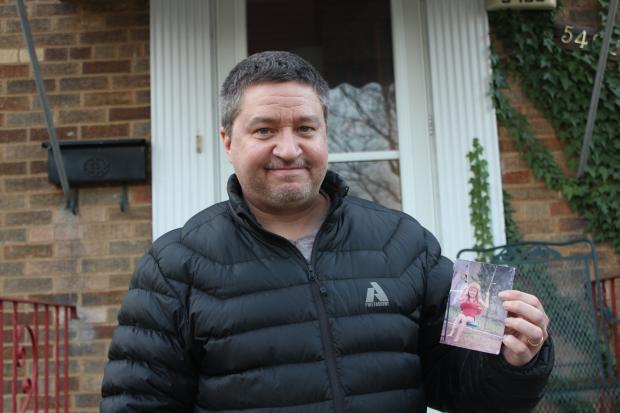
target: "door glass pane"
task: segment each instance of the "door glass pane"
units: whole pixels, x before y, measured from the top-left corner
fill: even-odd
[[[386,161],[350,162],[334,163],[330,164],[330,169],[336,172],[344,178],[350,188],[350,193],[357,196],[377,202],[387,207],[402,210],[402,202],[399,178],[399,164],[398,160],[388,160]]]
[[[333,152],[392,150],[398,149],[396,122],[390,10],[390,0],[247,0],[247,13],[248,50],[250,54],[267,50],[287,50],[298,54],[313,64],[324,76],[330,87],[330,111],[328,117],[330,148]]]
[[[398,135],[396,117],[394,75],[392,49],[390,0],[247,0],[247,29],[249,54],[267,50],[287,50],[298,54],[313,64],[324,76],[330,86],[328,124],[329,153],[339,153],[398,150]],[[400,180],[398,160],[390,161],[331,164],[331,168],[344,173],[350,168],[350,178],[360,180],[358,185],[350,184],[352,194],[368,197],[386,205],[400,208]],[[377,179],[384,180],[385,190],[365,192]]]

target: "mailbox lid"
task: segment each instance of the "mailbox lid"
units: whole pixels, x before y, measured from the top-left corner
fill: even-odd
[[[147,141],[143,139],[125,139],[121,140],[71,141],[59,142],[60,149],[69,184],[127,182],[142,182],[147,180],[147,167],[148,145]],[[43,146],[48,149],[48,181],[59,185],[60,181],[52,151],[53,150],[49,142],[45,142]]]

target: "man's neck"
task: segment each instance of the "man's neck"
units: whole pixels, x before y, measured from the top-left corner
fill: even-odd
[[[266,211],[257,207],[250,202],[246,200],[247,204],[259,223],[267,230],[290,240],[296,240],[314,231],[320,226],[326,215],[330,205],[328,195],[321,193],[312,204],[295,210],[277,211]]]

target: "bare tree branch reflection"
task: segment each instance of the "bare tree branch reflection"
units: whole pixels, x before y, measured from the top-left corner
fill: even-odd
[[[397,129],[394,84],[384,85],[372,82],[360,88],[347,84],[342,84],[330,91],[330,110],[328,120],[329,148],[332,153],[398,150],[398,133]],[[342,175],[348,182],[352,194],[375,201],[389,207],[400,209],[402,204],[400,188],[400,165],[398,160],[332,163],[330,167]]]

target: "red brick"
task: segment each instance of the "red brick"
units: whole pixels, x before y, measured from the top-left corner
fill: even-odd
[[[16,6],[12,5],[2,5],[4,6],[0,6],[0,17],[18,17]]]
[[[129,124],[105,124],[107,125],[83,126],[81,128],[82,138],[85,139],[116,138],[127,137],[129,136]]]
[[[35,81],[30,79],[25,79],[23,80],[11,80],[7,81],[7,92],[10,94],[15,94],[26,93],[33,94],[37,93]],[[44,85],[47,92],[53,92],[56,88],[56,82],[53,78],[44,80]]]
[[[141,28],[139,29],[133,29],[130,31],[130,35],[131,41],[149,41],[150,37],[150,32],[149,28]]]
[[[32,33],[51,31],[52,27],[50,19],[29,19],[29,24]],[[5,20],[5,33],[17,33],[21,34],[22,30],[20,21],[16,19],[17,20]]]
[[[6,118],[6,123],[5,123],[7,127],[21,127],[39,125],[44,125],[44,117],[42,112],[38,111],[36,112],[14,112],[5,114]]]
[[[44,60],[49,61],[66,61],[68,57],[68,49],[66,48],[46,48],[44,54]]]
[[[81,77],[79,78],[68,78],[60,80],[60,89],[64,91],[75,90],[85,90],[87,91],[97,89],[104,89],[108,87],[108,79],[105,77]]]
[[[22,48],[24,43],[22,36],[16,34],[14,35],[4,35],[0,36],[0,48],[5,49],[17,49]]]
[[[74,126],[67,126],[63,127],[55,127],[56,135],[59,140],[77,139],[78,135],[78,128]],[[30,141],[42,141],[49,140],[49,136],[47,128],[34,128],[30,130]]]
[[[6,213],[5,218],[5,225],[36,225],[47,224],[51,223],[52,215],[52,211],[31,211],[27,212],[14,212]]]
[[[26,230],[22,228],[18,229],[0,230],[0,243],[21,242],[26,242]]]
[[[572,210],[569,204],[565,201],[557,201],[559,202],[554,202],[550,203],[550,212],[552,216],[563,215],[569,215],[573,214]]]
[[[29,299],[40,301],[44,301],[49,303],[64,304],[72,304],[72,305],[76,304],[78,299],[78,295],[74,293],[54,293],[50,294],[46,293],[44,294],[35,294],[29,295]]]
[[[46,151],[39,144],[35,143],[26,143],[22,144],[14,145],[9,145],[5,147],[5,154],[6,158],[14,161],[21,160],[30,160],[34,159],[39,160],[45,159],[47,156]]]
[[[28,77],[30,74],[30,69],[29,65],[25,64],[13,64],[15,65],[7,64],[0,64],[0,78],[13,78]]]
[[[0,143],[6,143],[25,142],[27,135],[27,129],[0,129]]]
[[[24,273],[25,264],[22,262],[0,262],[0,276],[22,276]]]
[[[123,105],[132,104],[132,96],[131,92],[126,92],[110,92],[92,93],[88,93],[84,95],[84,106],[100,106]]]
[[[29,164],[29,170],[30,174],[36,174],[47,173],[48,169],[48,166],[47,161],[30,161]]]
[[[90,47],[73,47],[75,48],[70,48],[70,58],[73,60],[86,59],[90,59],[92,55],[92,48]]]
[[[150,75],[130,75],[126,76],[113,76],[112,81],[113,88],[129,88],[133,89],[138,88],[146,88],[150,87]]]
[[[127,292],[126,290],[121,290],[117,291],[100,292],[92,293],[86,293],[82,294],[82,305],[87,306],[115,305],[119,305],[122,301]]]
[[[127,32],[124,30],[113,30],[111,31],[97,31],[81,33],[80,38],[81,43],[86,44],[111,43],[119,43],[127,41]]]
[[[102,122],[106,120],[106,111],[103,109],[90,109],[86,110],[80,110],[64,111],[60,111],[59,118],[59,123],[62,124],[81,123]]]
[[[150,185],[139,185],[137,186],[130,187],[129,193],[130,195],[130,202],[138,204],[150,204],[152,201],[151,194],[152,194]]]
[[[25,271],[26,274],[31,275],[67,275],[76,274],[77,270],[77,259],[60,260],[56,259],[56,260],[40,260],[28,261]]]
[[[47,177],[29,177],[25,178],[5,178],[5,192],[17,192],[34,191],[39,190],[48,189],[53,186],[48,181]]]
[[[129,258],[124,257],[116,257],[112,258],[86,258],[82,259],[82,273],[102,273],[123,272],[127,272],[131,270]]]
[[[110,121],[125,120],[146,119],[150,119],[150,109],[149,105],[144,107],[122,108],[110,108],[109,119]]]
[[[502,182],[505,184],[523,184],[530,183],[532,179],[531,172],[529,171],[518,171],[516,172],[512,172],[506,173],[502,175]]]
[[[21,245],[17,245],[5,246],[4,250],[5,258],[8,259],[39,258],[47,258],[53,256],[53,248],[52,244],[35,245],[29,244],[23,244]]]
[[[135,100],[136,104],[150,104],[151,99],[150,94],[150,90],[137,90],[139,91],[135,91]]]
[[[20,293],[43,292],[51,290],[53,286],[52,279],[50,278],[18,278],[16,279],[7,279],[4,284],[4,291],[7,293]]]
[[[132,136],[136,138],[150,138],[151,126],[150,122],[134,122],[132,125]]]
[[[135,73],[140,73],[147,72],[148,74],[150,67],[150,59],[147,57],[143,58],[137,58],[133,60],[132,65],[132,72]]]
[[[34,44],[38,47],[45,46],[68,46],[77,44],[77,37],[75,33],[46,33],[44,34],[37,34],[33,35],[33,40]]]
[[[582,218],[561,218],[558,222],[558,230],[563,232],[567,232],[582,231],[586,228],[586,220]]]
[[[62,192],[52,192],[54,193],[33,194],[29,196],[29,202],[31,208],[47,208],[52,207],[61,203],[64,198]]]
[[[47,100],[49,105],[52,110],[62,108],[75,107],[80,106],[80,94],[64,94],[60,95],[52,94],[47,94]],[[40,102],[38,97],[34,97],[34,103],[33,108],[37,109],[41,108]]]
[[[116,59],[118,56],[119,44],[105,44],[103,45],[98,45],[94,47],[94,58],[98,60],[105,59]]]
[[[124,221],[151,220],[151,206],[135,206],[130,204],[128,209],[124,212],[119,209],[121,208],[108,208],[108,216],[110,221]]]
[[[58,2],[60,3],[46,4],[36,4],[32,13],[35,16],[45,16],[66,15],[77,14],[77,4],[70,2]]]
[[[149,13],[132,13],[130,14],[110,14],[106,16],[106,25],[109,27],[124,27],[145,26],[149,25]]]
[[[47,78],[52,77],[68,76],[75,75],[79,74],[79,64],[71,62],[72,63],[43,63],[40,65],[41,71],[42,76]]]
[[[26,162],[0,162],[0,176],[9,175],[19,175],[26,174]]]
[[[0,210],[21,210],[26,207],[25,198],[22,194],[14,195],[6,195],[0,194]]]
[[[96,326],[94,327],[95,333],[95,338],[98,339],[111,339],[113,334],[116,327],[117,326]],[[95,393],[96,398],[97,402],[99,400],[98,396],[100,395],[96,394]],[[121,300],[122,302],[122,297]],[[117,304],[119,303],[114,303]]]
[[[83,73],[86,74],[113,73],[121,73],[130,71],[130,60],[119,60],[117,61],[105,61],[83,62]]]
[[[26,111],[30,109],[30,98],[23,96],[17,97],[0,97],[0,111]]]
[[[130,58],[134,59],[137,57],[149,57],[144,51],[144,43],[129,43],[127,44],[123,44],[119,45],[119,57],[123,58]]]

